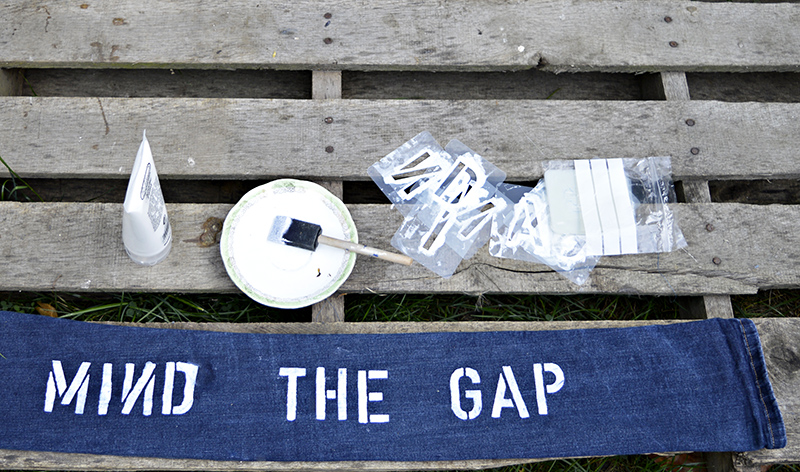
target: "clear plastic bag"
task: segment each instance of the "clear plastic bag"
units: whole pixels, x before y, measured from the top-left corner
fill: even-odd
[[[392,239],[392,245],[442,277],[450,277],[463,259],[471,258],[489,239],[493,215],[506,209],[505,199],[495,198],[496,186],[505,179],[505,173],[457,140],[451,141],[443,150],[428,132],[423,132],[369,168],[369,175],[406,218]]]
[[[599,258],[587,254],[585,237],[580,234],[569,234],[554,230],[544,181],[540,181],[534,188],[507,184],[499,185],[498,194],[507,200],[508,208],[504,213],[496,215],[492,226],[489,252],[492,256],[546,264],[574,283],[581,285],[587,281]]]
[[[600,159],[565,161],[546,161],[543,165],[548,201],[554,216],[553,227],[560,233],[585,235],[589,255],[612,255],[663,252],[668,252],[686,246],[686,242],[674,219],[674,215],[668,204],[676,201],[671,175],[670,157],[649,157],[642,159],[631,158],[619,159]]]

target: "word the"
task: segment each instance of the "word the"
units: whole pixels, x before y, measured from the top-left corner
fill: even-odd
[[[164,367],[161,415],[184,415],[193,407],[195,384],[199,368],[197,365],[181,362],[167,362]],[[53,360],[46,388],[44,412],[52,413],[57,399],[60,399],[60,404],[66,406],[75,401],[75,414],[84,414],[90,378],[91,362],[83,362],[69,385],[60,360]],[[156,375],[156,363],[146,362],[139,377],[134,384],[135,364],[126,362],[120,400],[122,407],[120,413],[127,416],[131,413],[138,399],[143,396],[143,416],[152,415]],[[102,369],[101,384],[97,411],[97,415],[107,415],[112,398],[113,363],[104,363]],[[181,372],[185,379],[181,404],[173,405],[173,394],[176,372]]]
[[[451,408],[456,417],[463,420],[471,420],[477,418],[481,413],[483,405],[481,390],[473,389],[463,391],[463,397],[472,401],[472,407],[468,413],[462,407],[460,380],[465,377],[473,384],[480,384],[481,380],[478,372],[474,369],[467,367],[455,369],[450,378]],[[527,406],[523,398],[511,367],[504,365],[498,379],[491,416],[493,418],[500,418],[503,408],[516,408],[521,419],[530,417]],[[564,385],[564,375],[562,369],[555,363],[535,363],[533,367],[537,406],[539,415],[548,415],[546,394],[552,394],[558,392]],[[543,372],[551,372],[555,377],[555,382],[545,385]],[[506,397],[506,392],[510,390],[511,398]]]
[[[327,400],[336,400],[338,421],[347,421],[347,368],[339,368],[337,372],[337,382],[336,389],[326,389],[325,367],[316,367],[315,407],[317,420],[324,421],[326,417],[326,408]],[[389,423],[389,414],[370,414],[368,410],[368,402],[383,402],[383,393],[379,391],[368,391],[368,380],[388,380],[388,370],[357,370],[357,382],[358,422],[363,424],[370,423]],[[307,372],[305,368],[291,367],[280,367],[279,376],[287,378],[287,421],[295,421],[297,417],[297,400],[298,378],[305,377]]]

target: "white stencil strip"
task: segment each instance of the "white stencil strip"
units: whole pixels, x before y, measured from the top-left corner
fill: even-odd
[[[603,250],[602,229],[599,215],[597,209],[593,181],[589,162],[584,160],[575,160],[574,163],[576,180],[577,184],[579,201],[581,206],[581,212],[586,238],[586,247],[588,255],[603,255]]]
[[[622,254],[634,254],[638,252],[637,234],[635,220],[633,205],[630,194],[628,181],[625,175],[622,159],[607,159],[609,178],[620,232],[621,250]]]
[[[608,171],[606,159],[591,159],[590,163],[594,187],[596,201],[602,229],[603,247],[603,254],[608,255],[621,255],[620,236],[619,226],[617,218]]]

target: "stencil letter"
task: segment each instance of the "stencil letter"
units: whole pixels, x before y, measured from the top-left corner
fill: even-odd
[[[542,364],[537,363],[533,366],[536,389],[536,395],[539,415],[548,415],[546,399],[546,393],[550,394],[558,392],[563,387],[565,380],[562,369],[557,364],[551,363],[545,363],[543,367]],[[555,378],[554,382],[545,386],[544,381],[543,371],[554,373]]]
[[[281,367],[279,373],[280,377],[288,377],[287,394],[287,421],[296,421],[297,401],[297,379],[306,375],[306,368],[297,368]]]
[[[388,379],[388,371],[384,370],[370,370],[368,371],[358,370],[358,415],[359,423],[385,423],[389,422],[389,415],[385,414],[368,414],[368,402],[379,402],[383,400],[383,393],[375,391],[368,392],[367,384],[367,380],[380,379]]]
[[[326,386],[325,371],[324,367],[318,367],[316,379],[316,420],[325,420],[326,416],[326,400],[337,400],[338,419],[342,421],[347,419],[346,385],[347,369],[343,368],[338,369],[338,382],[336,390],[327,390]]]
[[[458,368],[452,374],[450,380],[451,404],[451,409],[457,417],[463,420],[474,419],[480,414],[482,407],[482,398],[480,390],[467,390],[463,393],[465,397],[472,400],[473,406],[469,412],[464,411],[461,406],[461,402],[459,384],[460,379],[466,376],[471,380],[473,384],[480,384],[480,377],[477,371],[471,368]]]
[[[502,408],[516,406],[519,414],[520,418],[527,418],[530,416],[519,389],[512,370],[510,366],[503,366],[503,371],[499,377],[492,413],[493,418],[500,418]],[[512,398],[505,397],[507,387],[511,392]]]
[[[168,362],[166,367],[165,376],[165,384],[162,399],[162,414],[167,415],[171,414],[180,415],[187,413],[193,405],[194,393],[199,366],[193,364],[181,362]],[[174,379],[176,371],[184,373],[185,381],[184,386],[182,403],[174,408],[172,405],[174,385]]]
[[[60,360],[52,360],[52,367],[47,384],[44,411],[49,413],[53,411],[56,396],[61,397],[61,405],[69,405],[75,398],[75,414],[83,414],[88,388],[89,377],[88,370],[91,364],[83,361],[68,388],[62,365]]]
[[[121,413],[125,415],[130,414],[136,402],[144,390],[143,411],[143,416],[149,416],[152,412],[155,377],[153,374],[155,370],[156,364],[149,362],[146,362],[141,375],[134,386],[133,381],[135,368],[135,364],[131,363],[127,363],[123,388],[123,393],[122,397],[123,407]]]

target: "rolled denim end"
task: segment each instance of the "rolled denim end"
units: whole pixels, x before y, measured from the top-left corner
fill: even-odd
[[[765,358],[757,330],[752,320],[748,319],[736,319],[731,321],[737,324],[741,332],[742,349],[740,351],[745,358],[746,363],[745,368],[752,377],[752,382],[748,382],[748,389],[754,404],[754,410],[760,411],[764,415],[754,415],[757,422],[757,426],[764,439],[764,444],[767,449],[776,449],[785,447],[787,443],[785,425],[768,374]]]

